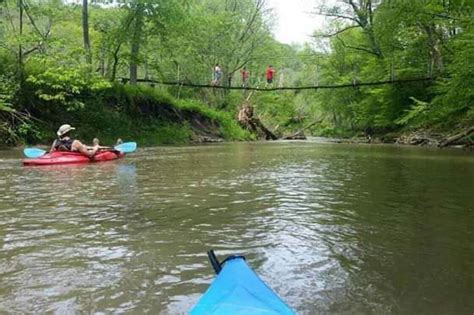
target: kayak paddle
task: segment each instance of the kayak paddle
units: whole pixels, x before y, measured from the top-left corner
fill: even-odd
[[[131,153],[135,151],[137,147],[137,143],[135,142],[127,142],[116,146],[112,148],[123,153]],[[25,148],[23,151],[24,155],[29,158],[37,158],[47,153],[47,151],[41,149],[35,148]]]
[[[41,156],[45,154],[46,152],[46,151],[41,149],[35,148],[25,148],[23,151],[24,155],[29,158],[36,158]]]
[[[126,142],[119,145],[115,146],[114,145],[114,149],[123,153],[131,153],[135,151],[137,147],[137,143],[135,142]]]

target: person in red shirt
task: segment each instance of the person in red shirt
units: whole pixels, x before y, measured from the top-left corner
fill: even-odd
[[[248,86],[249,72],[246,68],[245,66],[241,71],[242,81],[242,87],[246,87]]]
[[[274,75],[276,71],[275,70],[272,66],[273,65],[269,65],[267,68],[266,72],[266,76],[267,82],[268,84],[272,84],[273,82]]]

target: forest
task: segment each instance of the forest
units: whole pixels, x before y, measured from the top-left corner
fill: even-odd
[[[307,30],[313,33],[313,41],[304,45],[279,43],[273,36],[274,13],[266,0],[132,0],[119,2],[83,1],[72,3],[56,0],[0,0],[0,140],[2,145],[49,142],[60,124],[69,123],[78,126],[78,136],[89,139],[97,135],[108,142],[117,137],[133,138],[145,145],[202,141],[207,139],[248,140],[257,139],[257,135],[239,125],[237,115],[243,103],[251,104],[257,116],[272,133],[282,136],[304,129],[307,136],[354,137],[370,133],[389,143],[409,132],[442,138],[464,132],[466,136],[474,130],[474,25],[472,0],[337,0],[326,6],[314,0],[314,18],[325,18],[327,26],[324,30]],[[269,64],[275,69],[275,81],[269,85],[264,76]],[[222,70],[222,80],[217,84],[211,84],[216,63]],[[242,73],[244,67],[248,73],[248,82],[243,82]]]

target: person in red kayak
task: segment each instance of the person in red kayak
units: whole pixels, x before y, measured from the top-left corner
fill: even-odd
[[[93,157],[97,152],[100,148],[98,139],[96,137],[93,141],[94,146],[90,147],[83,144],[78,140],[76,140],[70,137],[70,132],[76,129],[68,124],[64,124],[58,129],[57,134],[58,138],[53,143],[50,152],[57,151],[64,151],[79,152],[89,157]]]
[[[274,75],[276,71],[275,70],[272,66],[273,65],[269,65],[267,68],[266,73],[267,84],[272,84],[273,82]]]

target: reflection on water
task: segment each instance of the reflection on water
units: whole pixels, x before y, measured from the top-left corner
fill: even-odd
[[[175,314],[187,312],[214,278],[205,253],[211,247],[220,255],[242,253],[270,286],[300,313],[472,313],[474,309],[474,200],[474,161],[472,155],[463,152],[384,146],[351,146],[309,143],[280,143],[276,142],[145,149],[120,161],[79,166],[23,167],[8,153],[0,154],[0,275],[0,312],[27,313],[50,312],[118,313],[122,312]]]

